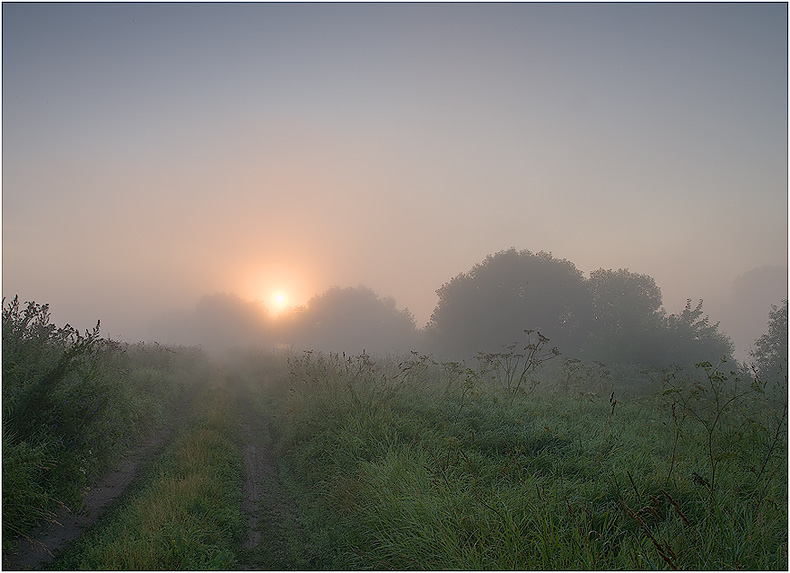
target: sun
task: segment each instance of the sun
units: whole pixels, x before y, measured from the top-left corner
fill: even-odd
[[[277,291],[271,294],[271,303],[272,309],[276,314],[286,309],[288,305],[288,297],[286,293],[282,291]]]

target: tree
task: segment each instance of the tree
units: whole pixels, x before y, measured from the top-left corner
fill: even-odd
[[[660,352],[661,364],[675,363],[681,365],[690,365],[698,362],[707,361],[713,362],[723,358],[731,359],[733,346],[729,338],[718,330],[719,323],[711,324],[708,316],[703,316],[703,301],[700,300],[695,308],[691,308],[691,299],[688,299],[685,308],[681,313],[668,315],[664,319],[664,329],[661,343],[658,348]]]
[[[766,384],[770,381],[777,382],[787,381],[788,363],[788,302],[786,298],[780,308],[773,304],[769,313],[768,332],[759,337],[754,343],[754,347],[750,354],[753,361],[752,365],[758,377]]]
[[[268,317],[264,308],[259,303],[247,301],[234,294],[219,293],[201,298],[197,304],[195,310],[196,335],[199,343],[213,350],[223,350],[234,346],[261,345],[267,343],[268,325]]]
[[[394,299],[390,297],[380,298],[371,288],[360,286],[356,288],[332,287],[325,292],[310,299],[305,306],[297,309],[277,323],[282,325],[282,333],[294,346],[307,349],[353,353],[365,350],[369,352],[384,352],[394,350],[408,350],[414,340],[416,329],[413,315],[407,309],[398,310]]]
[[[656,345],[664,317],[661,291],[651,276],[631,272],[627,269],[611,270],[600,269],[592,273],[587,281],[592,301],[593,319],[590,323],[590,334],[584,346],[585,358],[610,363],[625,363],[650,364],[656,361],[657,349]]]
[[[578,350],[584,340],[591,307],[588,292],[581,272],[570,261],[553,258],[550,253],[511,249],[488,256],[466,273],[459,274],[436,291],[440,298],[428,325],[429,336],[438,351],[469,357],[477,352],[497,351],[522,337],[524,329],[534,329],[551,340],[551,344],[564,353]]]

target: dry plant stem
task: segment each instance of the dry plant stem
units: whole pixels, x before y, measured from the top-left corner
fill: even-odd
[[[673,397],[671,408],[674,427],[673,441],[669,472],[665,481],[665,487],[668,487],[671,476],[675,466],[675,460],[677,452],[677,447],[680,435],[680,426],[677,419],[676,408],[676,399]]]
[[[772,456],[780,437],[781,431],[788,413],[788,405],[785,403],[782,416],[777,426],[776,431],[768,451],[757,477],[757,481],[760,481],[768,462]]]
[[[718,461],[714,452],[714,438],[716,428],[727,406],[743,395],[736,395],[728,400],[719,408],[712,424],[709,426],[694,412],[693,414],[703,423],[708,431],[708,440],[707,445],[710,467],[711,465],[710,492],[710,505],[712,506],[714,495],[714,490]]]
[[[449,488],[450,484],[446,474],[443,466],[435,455],[431,449],[426,447],[425,449],[429,454],[434,461],[437,466],[439,472],[446,486]],[[432,475],[436,475],[430,468],[426,467],[426,468]]]
[[[690,525],[689,521],[683,513],[680,508],[678,504],[665,489],[661,489],[662,492],[667,498],[673,506],[677,513],[682,519],[685,525]]]
[[[631,475],[630,471],[626,470],[626,473],[636,494],[637,498],[637,501],[641,503],[641,497],[633,479]]]
[[[614,392],[610,395],[611,410],[607,418],[603,436],[599,450],[598,462],[600,465],[602,458],[602,451],[611,422],[617,401],[614,397]]]
[[[678,570],[676,563],[677,556],[665,540],[663,545],[652,535],[647,526],[638,514],[633,511],[625,502],[621,501],[629,516],[638,522],[644,532],[656,548],[662,559],[669,565],[672,570]]]
[[[768,463],[773,454],[781,434],[781,430],[784,425],[788,411],[788,405],[785,403],[782,416],[778,424],[768,452],[763,462],[760,470],[757,476],[757,482],[759,483],[764,473]],[[766,498],[766,491],[773,478],[773,472],[769,477],[762,482],[761,492],[759,496],[756,508],[759,511]]]
[[[696,409],[689,398],[684,398],[681,394],[681,403],[685,412],[689,414],[704,428],[707,435],[707,442],[706,446],[708,461],[710,468],[710,477],[706,484],[709,490],[708,505],[708,516],[710,517],[715,499],[717,471],[720,459],[716,454],[714,441],[717,435],[718,427],[730,405],[748,395],[748,391],[735,393],[727,399],[723,400],[724,389],[722,384],[727,381],[727,377],[719,372],[719,369],[726,361],[722,360],[714,370],[710,363],[700,363],[695,366],[704,368],[709,385],[708,389],[703,387],[703,392],[710,391],[714,399],[710,406],[714,414],[712,419],[704,417],[704,409]]]

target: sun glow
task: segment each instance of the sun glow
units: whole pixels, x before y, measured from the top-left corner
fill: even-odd
[[[279,291],[271,294],[271,304],[273,312],[278,313],[284,310],[288,305],[288,297],[283,291]]]

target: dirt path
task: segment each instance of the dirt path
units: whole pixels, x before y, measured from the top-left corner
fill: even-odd
[[[190,408],[191,402],[190,398],[185,398],[177,405],[173,418],[157,433],[136,449],[126,455],[117,467],[102,477],[96,485],[85,492],[83,498],[87,511],[75,515],[65,508],[61,508],[56,515],[57,524],[46,524],[35,531],[26,539],[21,539],[16,553],[3,556],[3,570],[31,570],[41,569],[54,560],[57,555],[68,544],[79,538],[86,529],[97,521],[108,508],[126,489],[138,474],[141,465],[160,453],[169,442]]]
[[[240,557],[243,562],[238,569],[285,570],[304,569],[309,568],[305,558],[296,505],[280,480],[278,466],[273,452],[271,424],[250,405],[251,401],[242,399],[242,435],[245,441],[243,450],[245,473],[243,511],[247,515],[248,531]]]

